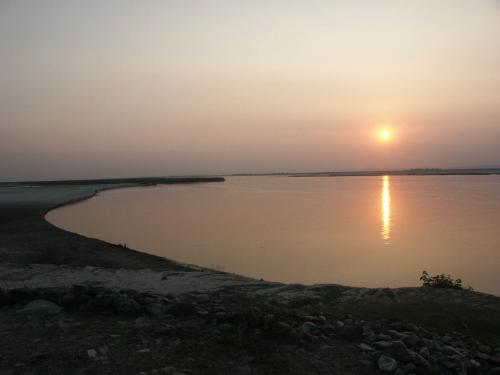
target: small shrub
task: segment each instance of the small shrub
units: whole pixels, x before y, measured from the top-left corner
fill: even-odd
[[[439,274],[434,276],[429,276],[428,271],[423,271],[420,279],[422,282],[422,286],[427,287],[443,288],[454,289],[464,289],[461,278],[453,279],[448,273],[447,275],[443,274]],[[469,286],[467,289],[470,290],[474,290]]]

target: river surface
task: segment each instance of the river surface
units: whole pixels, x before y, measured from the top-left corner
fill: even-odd
[[[228,177],[226,182],[185,185],[172,185],[123,189],[104,192],[89,200],[52,211],[46,216],[50,222],[64,229],[180,261],[272,281],[306,283],[335,283],[355,286],[384,287],[417,286],[422,271],[427,270],[430,274],[448,273],[480,291],[500,295],[500,176],[408,176],[350,177],[274,177]]]

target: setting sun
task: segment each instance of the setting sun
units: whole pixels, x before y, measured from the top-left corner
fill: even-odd
[[[378,136],[379,140],[383,142],[387,142],[387,141],[391,140],[392,136],[392,132],[391,131],[386,129],[383,129],[378,132]]]

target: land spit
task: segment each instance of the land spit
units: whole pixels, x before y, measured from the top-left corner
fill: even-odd
[[[500,374],[500,298],[472,291],[429,288],[356,288],[338,285],[292,285],[268,282],[180,263],[58,229],[44,220],[46,212],[55,207],[88,198],[104,189],[166,183],[221,182],[220,178],[192,178],[186,179],[109,180],[11,184],[0,187],[0,374],[366,374],[372,373],[417,374]]]

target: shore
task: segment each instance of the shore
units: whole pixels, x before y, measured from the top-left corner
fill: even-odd
[[[0,341],[0,374],[199,374],[291,374],[446,373],[500,373],[500,298],[476,292],[429,288],[355,288],[338,285],[289,285],[258,280],[184,264],[62,230],[45,221],[44,216],[50,209],[92,197],[101,190],[164,183],[220,183],[222,178],[192,178],[186,179],[136,179],[21,183],[0,185],[0,331],[5,339]]]

